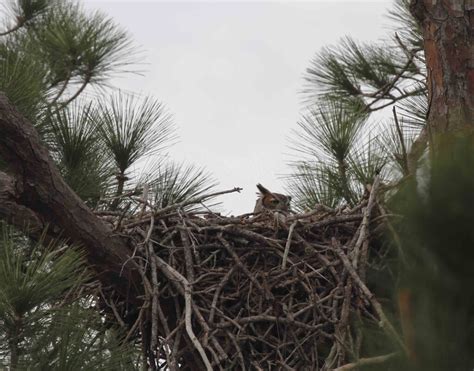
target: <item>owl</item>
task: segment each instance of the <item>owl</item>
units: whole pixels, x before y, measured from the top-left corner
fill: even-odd
[[[290,211],[290,205],[291,197],[282,194],[276,193],[271,192],[260,184],[256,184],[257,187],[260,192],[261,193],[257,193],[259,197],[256,202],[254,213],[259,213],[266,209],[271,210]]]

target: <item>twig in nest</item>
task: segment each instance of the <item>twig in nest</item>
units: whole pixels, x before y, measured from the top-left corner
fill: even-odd
[[[393,338],[400,347],[402,349],[407,352],[405,345],[395,329],[387,318],[380,304],[374,295],[362,281],[349,260],[342,250],[335,238],[332,238],[333,247],[335,251],[342,261],[345,267],[352,278],[369,301],[377,314],[380,320],[379,325],[389,336]]]
[[[210,362],[206,354],[204,349],[194,333],[191,320],[192,314],[192,305],[191,288],[189,283],[187,279],[158,256],[154,255],[152,257],[155,261],[157,265],[163,272],[167,277],[173,281],[178,282],[182,285],[182,290],[184,291],[185,303],[185,325],[186,331],[191,341],[200,355],[203,361],[207,371],[212,371],[212,367]]]
[[[273,296],[269,291],[264,289],[254,276],[242,262],[238,256],[227,241],[222,237],[222,234],[219,234],[218,237],[219,240],[225,248],[235,261],[235,262],[239,267],[255,285],[261,293],[261,294],[265,296],[266,299],[270,299],[274,297]]]
[[[361,225],[360,232],[358,239],[354,247],[353,254],[353,265],[357,270],[359,261],[359,256],[365,263],[368,244],[364,245],[361,252],[362,245],[367,241],[368,228],[370,220],[371,211],[375,203],[376,197],[377,192],[380,181],[379,175],[375,176],[373,184],[371,188],[369,199],[367,206],[364,211]]]
[[[149,185],[145,183],[143,186],[142,198],[143,202],[142,204],[140,213],[140,217],[143,217],[145,213],[148,201],[148,197]]]
[[[398,353],[394,352],[386,355],[379,356],[367,358],[361,358],[356,362],[350,363],[334,369],[333,371],[346,371],[355,369],[361,366],[371,365],[383,363],[396,356]]]
[[[286,269],[287,260],[291,243],[293,232],[295,227],[297,223],[297,221],[294,221],[290,226],[286,244],[285,247],[285,248],[282,261],[282,265],[281,267],[283,270]]]

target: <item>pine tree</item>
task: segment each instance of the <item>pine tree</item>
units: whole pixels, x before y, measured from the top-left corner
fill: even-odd
[[[35,242],[31,241],[21,233],[2,224],[0,247],[0,340],[0,365],[11,370],[33,369],[38,370],[82,370],[99,369],[103,370],[136,369],[136,352],[131,345],[121,344],[119,330],[106,326],[93,306],[91,293],[99,289],[97,282],[91,281],[91,276],[85,264],[84,255],[79,250],[60,241],[52,241],[48,243],[42,238]],[[85,295],[83,291],[88,287],[90,292]]]
[[[38,368],[133,368],[141,362],[144,367],[159,368],[160,356],[170,356],[169,334],[187,331],[173,345],[174,358],[166,365],[191,369],[211,368],[209,357],[219,364],[224,349],[215,344],[205,350],[193,332],[194,325],[208,335],[212,329],[201,317],[192,322],[193,241],[185,232],[184,211],[197,208],[212,184],[203,169],[169,163],[163,153],[174,136],[172,120],[160,102],[113,91],[107,85],[109,76],[129,68],[132,45],[126,33],[101,14],[87,14],[74,2],[15,1],[0,44],[0,109],[0,145],[0,217],[18,229],[4,231],[1,247],[0,328],[4,343],[1,361],[15,369],[38,364]],[[401,23],[393,38],[382,45],[363,44],[346,37],[339,46],[324,49],[311,63],[306,75],[305,99],[307,103],[294,144],[303,155],[288,183],[300,211],[313,210],[318,205],[334,216],[348,208],[365,207],[364,198],[370,193],[376,219],[382,219],[389,238],[373,232],[371,240],[360,240],[371,269],[356,272],[383,301],[384,315],[375,317],[363,304],[347,302],[349,315],[343,323],[333,318],[327,325],[336,328],[331,349],[324,349],[324,369],[455,369],[472,368],[472,288],[471,257],[470,214],[465,203],[472,190],[472,142],[469,131],[473,121],[473,81],[470,73],[472,36],[463,22],[471,22],[469,5],[459,8],[454,3],[398,0],[391,16]],[[180,218],[181,233],[176,229],[186,260],[182,271],[190,271],[191,281],[162,261],[152,248],[169,242],[151,240],[156,215],[171,208]],[[119,235],[124,216],[132,226],[148,223],[148,229],[138,229],[139,242]],[[81,275],[83,267],[71,241],[80,244],[86,261],[100,285]],[[158,272],[180,295],[158,299]],[[140,175],[132,169],[149,155],[162,156]],[[393,120],[381,127],[373,118],[391,107]],[[108,327],[111,320],[126,331],[124,342]],[[126,345],[141,344],[141,361]],[[356,292],[345,273],[347,298]],[[93,89],[101,89],[105,99],[93,100]],[[442,358],[444,349],[455,355],[455,360]],[[100,312],[100,316],[90,317],[90,305]],[[269,309],[282,313],[286,309],[277,305]],[[460,333],[464,344],[453,347]],[[134,219],[151,209],[146,219]],[[156,220],[166,230],[167,220]],[[454,304],[441,302],[448,296]],[[54,240],[55,250],[46,248]],[[213,229],[223,230],[219,222]]]

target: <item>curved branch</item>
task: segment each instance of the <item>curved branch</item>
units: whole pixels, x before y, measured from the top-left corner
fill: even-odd
[[[15,26],[14,26],[10,29],[7,30],[3,32],[0,32],[0,36],[5,36],[16,31],[25,25],[26,21],[20,19]]]
[[[91,80],[90,76],[86,76],[86,77],[81,85],[77,91],[69,98],[66,101],[62,102],[59,104],[60,108],[64,108],[65,107],[78,97],[84,90]]]

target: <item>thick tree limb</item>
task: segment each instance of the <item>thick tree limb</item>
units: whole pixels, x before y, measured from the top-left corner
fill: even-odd
[[[25,222],[30,224],[31,233],[42,225],[40,220],[62,229],[65,237],[82,245],[87,253],[87,259],[98,274],[98,278],[106,285],[111,285],[125,297],[132,298],[140,291],[136,288],[130,289],[134,281],[133,277],[139,275],[133,269],[131,263],[123,267],[129,255],[129,250],[124,240],[113,234],[109,227],[92,213],[92,212],[64,181],[33,125],[20,114],[4,94],[0,93],[0,156],[7,161],[9,173],[14,177],[10,177],[2,173],[0,189],[2,199],[7,201],[1,205],[1,217],[17,225],[21,222],[17,219],[22,215],[26,218]]]
[[[450,131],[469,130],[474,130],[474,54],[473,38],[474,20],[474,10],[471,1],[452,1],[411,0],[410,8],[412,13],[418,20],[423,29],[424,46],[426,63],[429,72],[427,77],[428,95],[430,106],[428,121],[429,128],[434,135]]]

